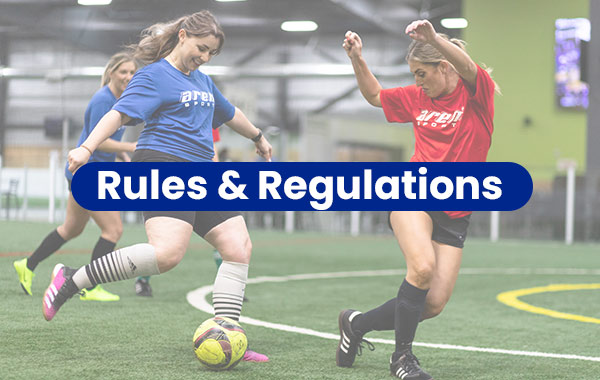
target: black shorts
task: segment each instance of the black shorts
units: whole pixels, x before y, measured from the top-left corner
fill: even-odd
[[[432,218],[433,225],[432,240],[444,244],[463,249],[467,234],[467,230],[470,222],[470,215],[465,216],[460,218],[452,219],[445,213],[442,211],[424,211]],[[392,228],[390,220],[391,211],[388,214],[388,224],[391,230]]]
[[[193,226],[194,232],[203,237],[214,227],[231,218],[242,215],[241,212],[235,211],[143,211],[144,222],[151,218],[160,216],[169,217],[185,221]],[[136,150],[131,161],[138,162],[190,162],[180,158],[169,154],[157,151],[145,149]]]

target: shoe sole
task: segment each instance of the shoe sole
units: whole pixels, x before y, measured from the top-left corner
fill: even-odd
[[[340,367],[350,368],[353,364],[347,365],[343,365],[340,361],[340,357],[341,347],[343,340],[343,317],[346,311],[347,310],[344,310],[339,314],[338,319],[338,325],[340,334],[340,338],[338,344],[336,352],[336,365]]]
[[[45,312],[45,301],[46,295],[52,285],[56,275],[57,275],[60,270],[61,269],[65,266],[61,264],[57,264],[53,270],[51,280],[49,285],[44,293],[44,296],[42,300],[43,304],[43,313],[44,317],[47,321],[51,321],[56,314],[56,311],[53,316],[48,319]]]
[[[245,362],[260,363],[264,363],[269,362],[268,358],[267,360],[261,360],[247,359],[243,359],[241,360]]]
[[[26,295],[32,296],[32,293],[28,292],[27,289],[22,285],[24,284],[20,284],[22,288]]]

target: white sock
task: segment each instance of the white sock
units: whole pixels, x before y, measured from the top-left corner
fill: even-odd
[[[80,268],[73,276],[73,280],[79,289],[92,287],[98,284],[123,280],[133,278],[139,276],[147,276],[159,274],[155,251],[153,246],[146,243],[142,243],[120,249],[107,254]]]
[[[248,264],[239,263],[227,261],[223,261],[219,268],[214,284],[213,295],[213,305],[216,316],[223,316],[231,318],[237,321],[240,317],[244,295],[245,286],[247,281],[248,273]]]

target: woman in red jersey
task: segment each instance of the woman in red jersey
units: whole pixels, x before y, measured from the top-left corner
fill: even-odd
[[[417,84],[384,90],[368,67],[362,55],[362,41],[356,33],[350,31],[346,33],[343,46],[352,63],[361,93],[371,105],[382,108],[389,122],[413,122],[415,137],[415,152],[410,162],[484,162],[491,143],[494,108],[493,102],[496,86],[488,72],[477,65],[466,52],[462,41],[437,33],[428,20],[413,21],[404,31],[413,39],[406,58]],[[396,297],[376,308],[365,313],[349,309],[342,311],[339,316],[340,340],[336,356],[337,366],[351,367],[357,353],[361,354],[363,341],[373,348],[362,336],[373,330],[395,330],[396,348],[390,360],[391,375],[404,379],[432,379],[422,368],[412,352],[412,344],[419,321],[439,315],[450,298],[459,271],[463,248],[469,222],[470,212],[392,211],[389,217],[390,224],[407,263],[407,273]]]

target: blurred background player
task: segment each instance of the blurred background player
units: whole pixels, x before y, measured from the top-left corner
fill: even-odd
[[[413,39],[406,58],[417,85],[387,89],[383,89],[368,67],[362,55],[362,41],[356,33],[350,31],[346,33],[343,46],[351,60],[361,93],[372,106],[382,107],[388,122],[413,122],[415,137],[415,152],[410,162],[474,162],[485,161],[490,147],[493,125],[495,84],[488,72],[477,65],[466,52],[462,41],[437,33],[429,21],[419,20],[411,23],[404,31]],[[336,355],[337,366],[351,367],[357,353],[361,354],[363,341],[373,348],[362,336],[373,330],[395,330],[396,349],[390,360],[390,371],[393,376],[404,379],[427,380],[433,378],[420,368],[420,363],[411,351],[418,323],[422,320],[434,317],[441,312],[451,296],[459,271],[464,243],[471,212],[458,212],[391,211],[389,221],[407,263],[407,274],[399,289],[397,296],[386,303],[363,314],[355,310],[343,310],[338,317],[340,339]]]
[[[99,122],[95,129],[79,147],[69,152],[69,170],[73,172],[86,163],[95,150],[122,125],[131,120],[143,120],[146,124],[140,135],[133,160],[139,162],[210,162],[214,155],[214,145],[211,130],[224,123],[241,135],[250,139],[255,143],[256,152],[267,160],[271,157],[272,147],[259,129],[250,122],[242,111],[232,105],[220,92],[209,77],[197,69],[221,51],[225,37],[220,25],[210,12],[202,11],[162,24],[156,24],[143,31],[139,44],[134,45],[135,57],[149,65],[137,72],[116,104]],[[54,269],[52,279],[43,299],[43,312],[46,320],[52,320],[61,306],[80,289],[103,283],[163,273],[173,268],[180,262],[187,250],[192,232],[201,236],[221,253],[223,260],[214,282],[213,305],[216,316],[224,316],[236,320],[240,317],[252,246],[244,219],[240,212],[144,211],[144,218],[148,242],[119,249],[77,270],[58,264]],[[247,350],[244,359],[251,361],[263,361],[260,354]]]
[[[95,260],[108,253],[113,251],[122,234],[122,223],[119,211],[89,211],[80,207],[69,192],[65,218],[64,222],[47,236],[29,257],[14,262],[14,266],[19,278],[20,283],[25,293],[31,295],[32,280],[35,275],[34,271],[38,264],[58,250],[66,242],[80,235],[91,217],[101,229],[101,235],[93,250],[91,260]],[[121,52],[112,56],[106,65],[102,78],[102,88],[94,94],[85,111],[84,126],[78,141],[78,147],[85,141],[99,121],[112,107],[123,92],[137,69],[136,61],[129,53]],[[131,161],[127,153],[135,151],[135,143],[121,141],[125,127],[121,125],[108,139],[106,139],[90,157],[89,162],[113,162],[117,156],[124,161]],[[119,296],[106,291],[100,284],[82,289],[80,298],[84,300],[105,301],[119,301]],[[67,169],[68,163],[64,173],[71,189],[72,173]]]

